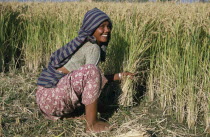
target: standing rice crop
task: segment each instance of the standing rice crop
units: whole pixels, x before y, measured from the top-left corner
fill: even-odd
[[[169,5],[169,7],[160,9],[158,11],[162,11],[162,18],[157,17],[156,21],[160,24],[156,28],[159,33],[156,34],[156,40],[151,50],[152,56],[150,66],[150,76],[148,81],[149,97],[151,101],[158,99],[160,103],[159,106],[164,110],[164,114],[174,115],[180,123],[187,121],[189,128],[193,128],[196,124],[200,124],[204,121],[197,120],[201,115],[207,126],[209,125],[208,117],[209,113],[209,76],[210,76],[208,63],[210,59],[209,55],[210,51],[209,47],[210,43],[209,32],[209,12],[206,12],[209,7],[205,4],[198,8],[195,4],[189,10],[187,5],[180,5],[176,7]],[[180,14],[173,14],[177,12]]]

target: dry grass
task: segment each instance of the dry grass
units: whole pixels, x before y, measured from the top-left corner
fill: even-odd
[[[195,134],[193,134],[193,131],[188,130],[187,126],[176,123],[174,120],[167,116],[162,116],[162,112],[155,106],[155,102],[151,103],[147,103],[144,101],[138,106],[131,108],[119,108],[115,110],[113,114],[109,117],[108,121],[113,125],[113,130],[109,132],[105,133],[93,134],[88,134],[84,132],[85,128],[85,122],[80,120],[66,120],[54,122],[45,119],[40,113],[35,102],[35,93],[36,87],[35,83],[37,78],[37,74],[9,73],[7,74],[1,73],[0,86],[0,132],[1,136],[6,137],[14,136],[18,137],[22,136],[25,137],[38,136],[42,137],[53,136],[59,137],[80,136],[98,136],[111,137],[109,136],[124,137],[128,136],[137,137],[150,137],[161,136],[168,137],[177,136],[175,137],[202,136],[207,137],[207,133],[201,133],[202,129]],[[102,115],[110,114],[109,110]]]

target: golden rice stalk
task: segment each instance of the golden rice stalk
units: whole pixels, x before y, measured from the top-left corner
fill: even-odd
[[[122,91],[122,93],[119,98],[119,104],[125,107],[131,106],[135,105],[134,104],[133,98],[136,92],[135,89],[136,89],[135,86],[138,80],[138,78],[136,77],[130,78],[132,77],[128,76],[126,77],[122,77],[121,87]],[[133,65],[130,64],[130,61],[129,64],[124,69],[134,73],[137,72],[137,67],[140,61],[139,60],[141,59],[137,59]]]
[[[119,104],[125,106],[132,106],[133,104],[133,84],[131,79],[129,78],[125,78],[122,82],[122,93],[119,100]]]

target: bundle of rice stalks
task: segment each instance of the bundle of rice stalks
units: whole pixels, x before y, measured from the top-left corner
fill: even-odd
[[[139,91],[137,87],[142,84],[144,77],[141,72],[146,70],[141,70],[144,69],[145,69],[148,64],[148,62],[144,57],[147,50],[149,49],[150,45],[142,45],[140,46],[136,46],[136,48],[130,48],[130,52],[128,56],[127,61],[124,61],[123,70],[125,72],[127,71],[135,74],[136,75],[132,77],[130,76],[126,76],[128,77],[123,76],[122,79],[121,85],[122,93],[119,98],[119,104],[125,107],[132,106],[135,104],[134,99],[135,95],[139,92],[143,92],[141,91]]]
[[[121,84],[122,94],[120,96],[119,100],[119,104],[125,106],[125,107],[130,106],[132,106],[134,104],[133,99],[134,96],[136,92],[135,89],[135,85],[137,84],[135,84],[138,80],[136,78],[126,77],[123,76]],[[131,65],[130,64],[125,66],[128,66],[124,68],[126,69],[124,70],[129,70],[129,72],[136,72],[136,70],[137,66]]]
[[[122,82],[122,93],[119,100],[119,104],[125,106],[132,106],[133,104],[133,96],[135,93],[134,94],[135,90],[134,92],[135,87],[133,82],[134,81],[129,78],[125,78]]]

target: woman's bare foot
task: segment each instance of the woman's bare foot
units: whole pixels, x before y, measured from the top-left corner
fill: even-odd
[[[110,127],[109,123],[101,121],[96,121],[94,124],[90,125],[87,123],[86,128],[86,132],[90,132],[97,133],[105,131],[109,131],[109,127]]]
[[[99,132],[108,131],[110,126],[107,122],[99,121],[97,117],[97,106],[98,100],[95,100],[94,102],[85,106],[86,118],[86,123],[87,121],[86,128],[86,132],[93,132],[97,133]]]

